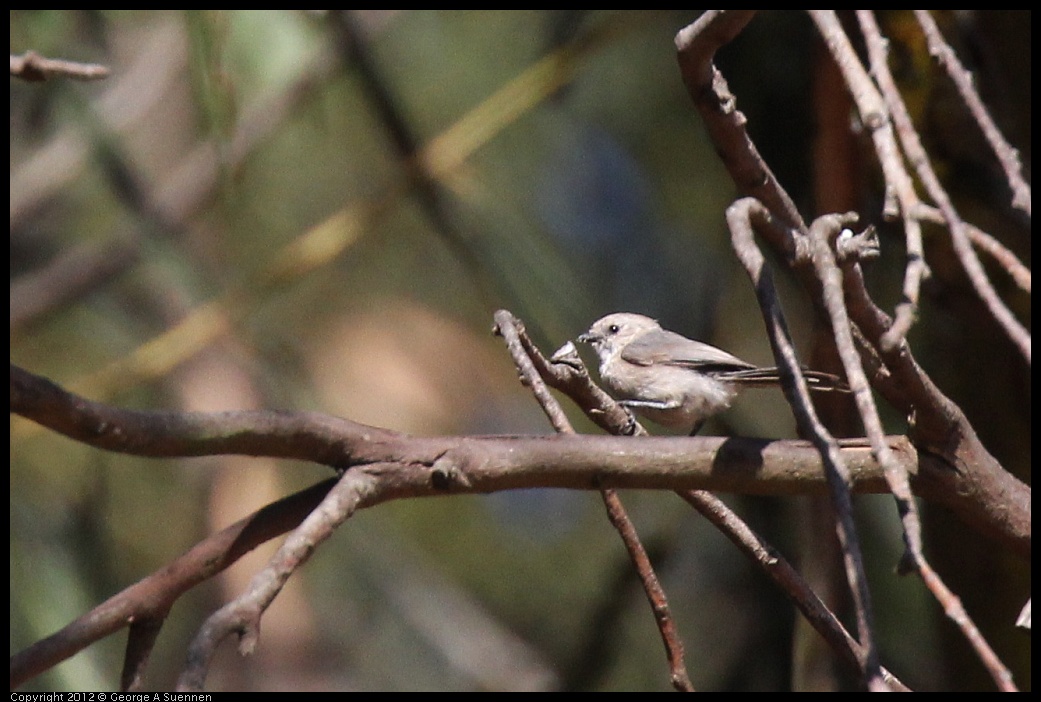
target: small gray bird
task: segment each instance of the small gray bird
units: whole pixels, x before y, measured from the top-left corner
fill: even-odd
[[[639,314],[615,313],[599,319],[577,340],[591,345],[599,356],[601,380],[608,391],[623,405],[663,426],[691,428],[691,435],[695,435],[707,419],[728,408],[743,388],[779,385],[781,375],[776,367],[759,368],[720,349],[663,329],[656,320]],[[810,389],[848,391],[848,387],[836,376],[822,372],[803,370]]]

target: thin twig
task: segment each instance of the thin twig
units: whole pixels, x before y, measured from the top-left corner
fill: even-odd
[[[1030,337],[995,292],[971,246],[965,223],[961,221],[934,172],[887,65],[887,47],[872,13],[865,10],[856,12],[865,36],[874,76],[882,92],[876,93],[833,11],[810,12],[846,79],[866,125],[873,128],[872,134],[888,185],[896,189],[908,235],[908,253],[911,258],[912,229],[917,248],[921,248],[921,235],[917,221],[918,198],[898,156],[886,115],[891,114],[903,149],[932,198],[938,203],[951,232],[954,249],[980,297],[1030,362]],[[842,277],[832,255],[830,243],[841,224],[822,217],[810,230],[816,252],[812,260],[826,288],[824,300],[836,333],[840,353],[854,390],[863,389],[855,395],[864,425],[898,504],[907,551],[902,565],[913,566],[962,631],[1000,689],[1009,689],[1012,678],[963,609],[925,560],[921,539],[921,524],[908,482],[883,444],[881,422],[849,334],[849,323],[839,283],[833,282]],[[891,350],[901,343],[909,325],[898,307],[896,319],[882,337],[882,350]],[[909,290],[905,282],[905,296],[917,293],[920,271]],[[909,271],[915,261],[909,260]]]
[[[921,527],[907,474],[901,472],[884,439],[881,420],[854,342],[850,322],[844,301],[840,270],[832,252],[832,246],[840,231],[856,219],[856,214],[845,215],[825,215],[811,224],[810,237],[814,250],[813,263],[824,286],[824,305],[836,335],[836,344],[850,386],[874,453],[883,466],[889,485],[898,502],[898,507],[905,520],[904,527],[907,546],[917,557],[921,554]]]
[[[185,69],[186,61],[183,27],[176,21],[161,21],[157,29],[151,30],[140,51],[124,61],[120,71],[91,102],[92,108],[113,132],[124,134],[147,118],[168,95],[170,87]],[[10,222],[13,229],[21,227],[42,204],[66,191],[68,184],[81,175],[83,169],[90,161],[91,147],[79,124],[67,124],[58,127],[52,136],[12,166],[10,189]]]
[[[973,245],[990,255],[995,262],[1003,268],[1017,286],[1027,294],[1031,294],[1031,281],[1032,275],[1030,269],[1025,266],[1013,252],[991,235],[973,225],[966,223],[966,231]],[[947,224],[940,210],[920,202],[916,212],[920,219],[937,224]]]
[[[306,562],[320,543],[326,539],[358,509],[386,488],[378,478],[378,466],[372,466],[375,473],[364,470],[349,470],[323,498],[321,502],[286,539],[264,567],[253,576],[245,592],[209,617],[189,645],[186,663],[178,680],[177,689],[181,691],[202,691],[216,647],[233,632],[239,636],[239,650],[242,655],[250,655],[259,641],[261,617],[284,587],[290,576]]]
[[[143,686],[143,678],[154,646],[165,620],[165,616],[142,616],[132,618],[129,628],[123,669],[121,673],[120,690],[126,692],[140,691]]]
[[[944,66],[1002,166],[1013,194],[1012,205],[1025,213],[1029,217],[1031,213],[1031,189],[1022,176],[1022,165],[1018,151],[1010,145],[1001,133],[979,96],[974,84],[973,76],[960,62],[956,54],[946,41],[928,10],[915,10],[915,15],[924,32],[930,52]]]
[[[12,655],[10,662],[10,687],[14,689],[99,640],[136,621],[160,621],[180,596],[198,584],[217,575],[255,547],[295,527],[307,516],[336,483],[330,479],[266,506],[223,530],[206,538],[159,570],[120,592],[51,635]],[[136,686],[144,672],[149,642],[134,642],[135,654],[127,658],[123,682],[126,689]]]
[[[881,341],[886,348],[892,348],[906,336],[915,320],[919,303],[921,284],[928,272],[920,223],[913,215],[919,202],[912,179],[906,169],[889,120],[891,116],[898,132],[915,130],[888,68],[886,46],[873,23],[871,11],[857,11],[864,32],[872,74],[880,90],[875,88],[833,12],[819,11],[814,16],[850,89],[865,124],[869,126],[879,160],[886,178],[886,189],[895,195],[898,206],[897,214],[903,220],[906,242],[906,264],[903,287],[903,300],[896,306],[893,323]]]
[[[709,488],[761,494],[817,494],[823,473],[818,455],[806,442],[674,437],[412,437],[317,414],[261,411],[204,413],[138,411],[106,406],[68,393],[55,384],[11,366],[11,410],[93,447],[145,456],[195,456],[221,454],[291,457],[353,470],[380,471],[385,499],[442,495],[448,490],[473,493],[538,486],[590,490],[598,481],[616,487],[693,490]],[[223,568],[246,551],[297,524],[330,489],[330,480],[296,496],[274,504],[198,545],[182,557],[41,642],[12,657],[12,687],[126,625],[130,619],[161,616],[180,593]],[[942,474],[944,468],[928,468],[928,454],[921,465],[906,438],[888,437],[887,442],[917,478],[914,489],[928,499],[950,499],[929,474]],[[885,484],[863,442],[845,441],[842,449],[852,469],[857,490],[881,490]],[[626,411],[605,405],[600,414],[615,421],[614,432],[631,431]],[[140,666],[128,659],[131,676],[140,676]],[[1012,501],[1007,508],[1023,509]]]
[[[950,590],[931,566],[923,560],[917,564],[917,572],[929,590],[943,607],[945,615],[956,624],[994,680],[999,690],[1006,692],[1019,692],[1018,687],[1014,683],[1011,671],[998,656],[969,616],[958,596]]]
[[[822,637],[852,672],[859,674],[865,653],[861,644],[852,637],[841,622],[812,589],[810,585],[786,559],[743,521],[721,500],[707,491],[679,491],[678,494],[714,525],[769,577],[772,581],[786,593],[810,624]],[[881,671],[887,686],[894,691],[908,691],[907,687],[889,671],[882,666]]]
[[[835,512],[838,518],[836,526],[848,582],[854,603],[858,626],[858,639],[862,646],[862,674],[868,689],[883,689],[885,685],[882,677],[875,637],[871,601],[852,512],[849,469],[840,454],[838,444],[817,417],[795,352],[765,258],[755,242],[753,220],[763,221],[769,218],[769,213],[762,204],[751,198],[743,198],[729,207],[726,214],[734,251],[749,275],[757,296],[775,358],[782,373],[783,389],[795,416],[802,435],[810,438],[821,454]],[[838,286],[830,286],[824,280],[824,293],[826,306],[829,295],[833,295]],[[859,386],[850,386],[858,394],[870,394],[866,382],[862,381]]]
[[[794,568],[711,493],[703,490],[678,490],[677,494],[697,509],[766,572],[793,600],[809,621],[833,647],[841,658],[856,671],[861,670],[862,647],[850,636],[841,623],[816,596]],[[613,434],[625,434],[632,431],[632,420],[624,409],[593,383],[577,354],[557,352],[554,356],[554,363],[548,363],[538,350],[527,340],[519,321],[513,321],[520,331],[520,342],[544,380],[563,391],[580,405],[588,415]],[[883,676],[891,689],[906,689],[895,676],[883,669]],[[505,322],[513,317],[501,311],[495,319]],[[636,435],[643,435],[646,431],[636,423]]]
[[[885,173],[887,186],[895,189],[901,205],[901,213],[909,235],[918,225],[913,216],[918,199],[893,141],[893,129],[889,122],[889,115],[896,119],[901,146],[930,197],[940,209],[950,230],[953,248],[969,280],[986,307],[1029,363],[1031,358],[1030,334],[1011,312],[994,289],[971,245],[965,225],[939,180],[910,120],[895,88],[886,95],[890,99],[887,104],[874,88],[833,11],[810,11],[813,18],[847,81],[865,124],[871,129],[879,159]],[[898,318],[882,338],[884,350],[894,349],[906,332],[898,309]],[[873,28],[873,16],[867,11],[859,11],[858,16],[867,28]],[[884,58],[874,65],[884,81]],[[884,53],[880,40],[875,43],[877,53]],[[909,238],[908,255],[912,257],[911,242]],[[878,35],[877,31],[870,31],[869,35]]]
[[[29,49],[23,55],[10,55],[10,75],[29,81],[43,81],[51,77],[59,76],[84,81],[92,81],[106,78],[110,73],[108,68],[99,64],[85,63],[44,57]]]
[[[854,671],[860,672],[863,649],[820,600],[792,566],[710,492],[702,490],[678,490],[677,494],[697,509],[766,572],[792,599],[811,624]],[[635,435],[645,435],[643,427],[633,421],[626,411],[592,382],[580,358],[566,347],[553,356],[553,363],[548,362],[527,338],[518,320],[514,324],[520,329],[519,341],[541,376],[547,383],[564,392],[604,429],[615,434],[627,434],[635,430]],[[892,689],[905,689],[902,683],[884,668],[883,677]],[[502,316],[504,323],[512,317]]]
[[[864,68],[835,13],[831,11],[810,11],[811,16],[842,75],[858,108],[860,119],[870,133],[885,179],[887,198],[895,198],[897,206],[894,216],[900,216],[904,225],[907,252],[902,301],[895,310],[895,317],[883,341],[885,348],[892,348],[903,339],[915,320],[921,282],[927,272],[920,224],[911,214],[919,200],[910,175],[907,171],[893,131],[888,107]]]
[[[644,547],[616,491],[612,489],[602,489],[601,493],[609,520],[621,537],[638,574],[649,602],[666,651],[672,685],[679,691],[693,691],[693,687],[685,668],[682,642],[669,608],[667,597],[659,581]],[[520,340],[527,336],[521,323],[507,311],[501,310],[495,314],[496,330],[504,339],[525,384],[530,388],[558,432],[564,434],[574,434],[574,430],[556,399],[550,394],[527,349],[535,349],[529,338],[525,343]],[[539,352],[540,364],[546,366],[544,358]]]
[[[1007,691],[1015,690],[1009,670],[999,659],[967,614],[961,604],[925,559],[921,533],[921,521],[908,476],[902,469],[886,443],[881,420],[850,331],[851,327],[843,297],[841,273],[832,252],[832,246],[839,233],[856,215],[847,216],[827,215],[816,220],[810,227],[811,242],[815,249],[813,261],[819,277],[824,283],[824,303],[836,335],[837,347],[864,426],[874,454],[882,467],[897,505],[902,524],[906,551],[901,563],[905,567],[913,567],[921,576],[923,581],[972,646],[1000,689]]]

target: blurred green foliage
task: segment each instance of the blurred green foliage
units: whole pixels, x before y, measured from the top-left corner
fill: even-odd
[[[490,329],[493,310],[512,309],[549,353],[609,310],[640,311],[757,362],[770,359],[753,295],[729,252],[722,211],[736,195],[692,108],[676,67],[672,37],[696,15],[677,11],[367,11],[344,14],[296,11],[11,11],[11,51],[102,63],[113,73],[103,82],[11,83],[11,191],[12,361],[93,398],[133,407],[213,410],[257,407],[319,410],[414,433],[517,433],[550,431]],[[209,681],[210,689],[483,689],[570,686],[586,689],[670,689],[658,633],[596,494],[536,492],[389,504],[358,515],[316,553],[266,617],[258,654],[243,660],[225,644]],[[11,452],[11,651],[19,651],[160,566],[209,533],[326,474],[322,468],[239,458],[162,461],[102,454],[13,418]],[[696,686],[709,689],[782,689],[789,686],[792,613],[760,575],[673,495],[622,495],[644,538],[658,556]],[[720,59],[761,150],[805,212],[812,217],[812,34],[804,16],[790,12],[762,14]],[[959,687],[942,646],[907,653],[900,641],[933,642],[939,613],[916,586],[889,588],[882,568],[877,603],[886,664],[913,687]],[[188,641],[210,612],[240,591],[260,560],[192,591],[174,608],[152,657],[146,688],[172,686]],[[25,686],[33,690],[113,690],[118,684],[123,634],[94,647]],[[727,498],[773,542],[794,551],[790,501]],[[734,409],[727,423],[741,433],[792,436],[780,393]],[[68,275],[32,289],[31,302],[56,300],[15,324],[23,284],[66,255],[90,279],[65,300]],[[894,564],[900,551],[890,502],[878,497],[861,503],[880,564]],[[881,300],[894,299],[902,261],[895,237],[873,276]],[[458,640],[438,635],[457,629],[503,665],[468,663]],[[796,338],[809,339],[808,305],[789,290]],[[937,343],[926,311],[920,344]],[[969,393],[952,379],[950,393],[960,401]]]

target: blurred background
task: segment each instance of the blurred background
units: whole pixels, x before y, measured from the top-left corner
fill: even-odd
[[[551,432],[491,327],[495,309],[511,309],[547,355],[609,311],[635,311],[757,363],[772,363],[754,295],[731,251],[722,213],[737,193],[708,140],[679,76],[672,37],[697,14],[677,11],[297,11],[11,11],[11,52],[102,63],[112,71],[103,82],[11,80],[11,361],[93,399],[133,408],[201,410],[268,408],[315,410],[418,435]],[[258,653],[245,660],[223,645],[207,688],[269,690],[671,689],[657,628],[597,493],[533,490],[386,504],[356,515],[320,548],[265,615]],[[205,536],[330,473],[320,466],[240,457],[156,460],[101,453],[11,417],[11,652],[21,650],[169,561]],[[873,221],[882,207],[877,170],[851,124],[849,104],[805,14],[761,13],[718,58],[758,147],[806,217],[856,208]],[[687,669],[702,689],[788,689],[803,646],[792,609],[753,567],[673,494],[622,494],[660,573],[687,649]],[[981,310],[941,235],[927,242],[933,274],[912,339],[917,358],[966,413],[997,459],[1029,481],[1029,369]],[[886,667],[917,689],[986,689],[990,685],[917,580],[893,575],[902,546],[892,499],[863,496],[857,503]],[[881,16],[893,42],[894,66],[962,213],[1029,261],[1029,225],[1010,212],[1008,190],[952,92],[935,74],[908,14]],[[926,505],[931,556],[1025,689],[1029,689],[1029,637],[1010,626],[1029,592],[1029,567]],[[970,66],[1003,131],[1030,165],[1030,13],[943,14],[942,24]],[[159,637],[145,689],[169,689],[183,663],[185,647],[210,612],[237,595],[278,544],[268,544],[179,600]],[[28,684],[25,690],[114,690],[118,685],[125,634],[120,632]],[[793,561],[816,546],[800,527],[810,506],[799,499],[723,498]],[[795,427],[779,392],[752,392],[703,432],[792,438]],[[877,301],[889,310],[898,301],[904,257],[900,233],[881,222],[884,256],[867,271]],[[813,357],[814,324],[804,296],[778,271],[789,321],[805,358]],[[996,272],[995,283],[1028,324],[1030,301]],[[903,434],[906,419],[892,415],[888,431]],[[594,431],[578,412],[570,413],[580,431]]]

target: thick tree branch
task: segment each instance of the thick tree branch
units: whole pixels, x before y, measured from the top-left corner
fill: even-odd
[[[905,281],[906,304],[898,308],[895,322],[878,309],[867,294],[858,262],[853,259],[842,261],[842,270],[836,266],[830,243],[817,234],[808,239],[814,254],[807,258],[798,255],[809,233],[799,217],[791,214],[790,200],[765,166],[761,166],[764,210],[762,233],[793,265],[812,260],[816,276],[803,269],[801,276],[813,301],[823,301],[854,388],[858,390],[858,407],[901,507],[910,558],[931,590],[974,645],[982,640],[954,597],[922,556],[919,524],[899,464],[881,441],[880,423],[858,359],[850,352],[851,340],[857,339],[864,364],[873,370],[872,384],[895,406],[904,410],[913,421],[917,445],[927,446],[952,467],[943,477],[949,482],[946,493],[963,516],[987,531],[1000,521],[1020,535],[1013,546],[1022,554],[1030,553],[1030,489],[1005,472],[983,448],[959,408],[943,396],[915,362],[903,337],[913,320],[919,285],[925,272],[917,210],[920,201],[905,167],[889,118],[890,111],[863,68],[833,12],[811,11],[821,35],[841,70],[860,111],[863,123],[869,128],[886,178],[887,194],[899,207],[887,207],[887,214],[902,215],[907,233],[910,264]],[[750,141],[724,81],[711,63],[714,52],[746,23],[748,18],[709,12],[676,36],[681,69],[693,101],[709,127],[709,132],[740,191],[749,192],[749,165],[762,161]],[[994,316],[1010,333],[1030,363],[1029,338],[994,293],[976,257],[963,224],[928,166],[928,160],[917,141],[901,132],[902,144],[951,228],[953,244],[972,282]],[[976,649],[1000,687],[1008,688],[1007,671],[984,644]],[[775,334],[771,338],[779,366],[793,367],[788,353],[774,342]],[[876,41],[873,56],[878,73],[884,74],[884,55]],[[772,314],[753,274],[768,325]],[[871,30],[874,26],[868,13],[860,13]],[[770,220],[782,221],[790,231],[785,232]],[[744,249],[734,245],[740,257]],[[792,404],[797,413],[802,404]]]
[[[11,365],[11,411],[86,444],[111,451],[144,456],[181,457],[228,454],[291,458],[341,468],[370,463],[396,463],[402,470],[397,479],[418,489],[417,495],[433,494],[432,482],[457,491],[484,492],[525,487],[689,489],[705,489],[756,494],[825,494],[826,488],[819,458],[808,442],[716,437],[637,437],[551,436],[489,437],[413,437],[317,413],[268,411],[197,413],[139,411],[116,408],[68,393],[48,380]],[[979,504],[981,490],[999,489],[997,485],[975,486],[972,476],[952,471],[949,463],[928,452],[918,455],[905,437],[887,437],[887,442],[909,474],[916,495],[946,504],[965,520],[980,527],[1018,553],[1030,554],[1029,488],[1011,479],[1001,511]],[[865,440],[844,440],[839,445],[850,469],[854,492],[887,492],[884,479]]]
[[[1022,556],[1029,557],[1031,527],[1030,488],[1010,474],[985,450],[962,411],[942,393],[919,366],[905,341],[888,348],[883,342],[894,321],[875,305],[866,288],[862,271],[854,258],[842,261],[842,282],[849,315],[861,339],[861,354],[872,367],[871,384],[895,409],[913,418],[912,438],[923,454],[936,458],[937,472],[929,475],[946,485],[942,491],[944,502],[965,520],[989,535],[1014,535],[1011,541],[1003,541]],[[787,228],[807,236],[808,231],[780,184],[774,179],[748,137],[744,117],[736,108],[723,78],[711,63],[711,56],[752,18],[748,14],[729,12],[707,12],[675,37],[683,78],[720,156],[740,190],[749,192],[750,173],[759,173],[763,178],[754,192],[775,221],[759,229],[776,251],[797,263],[810,260],[799,249],[799,238],[790,236]],[[812,301],[821,299],[820,281],[803,265],[800,277]]]
[[[825,488],[818,454],[806,442],[684,437],[412,437],[314,413],[262,412],[185,413],[136,411],[111,407],[73,395],[47,380],[11,366],[11,410],[87,444],[114,451],[145,456],[196,456],[229,453],[298,458],[345,469],[368,486],[360,498],[350,489],[351,510],[341,510],[341,521],[356,509],[390,499],[542,486],[578,489],[629,488],[698,489],[783,494],[822,492]],[[116,596],[55,634],[11,658],[11,685],[17,685],[116,630],[138,621],[160,622],[180,593],[218,572],[256,545],[294,527],[330,492],[331,480],[272,505],[201,543],[166,568]],[[198,683],[198,667],[212,655],[212,646],[226,634],[239,631],[248,647],[256,630],[253,616],[316,543],[313,539],[293,547],[279,568],[265,574],[248,599],[225,611],[201,633],[183,683],[188,688]],[[855,489],[870,491],[883,489],[884,483],[867,447],[854,441],[845,446]],[[146,640],[129,659],[123,682],[134,687],[153,639]],[[913,475],[918,473],[915,455],[906,441],[894,436],[891,444]],[[322,522],[321,534],[328,534],[338,521]]]
[[[749,494],[821,494],[826,488],[819,457],[808,441],[710,437],[606,437],[582,435],[414,437],[317,413],[273,411],[197,413],[135,411],[111,407],[68,393],[46,379],[11,366],[11,411],[97,448],[142,456],[183,457],[230,454],[300,459],[340,469],[377,465],[379,474],[399,491],[396,497],[438,495],[446,492],[477,493],[530,487],[664,489],[708,489]],[[853,439],[841,442],[841,451],[849,464],[853,489],[862,492],[885,492],[884,479],[865,442]],[[903,437],[889,437],[889,444],[913,478],[921,496],[936,498],[931,471],[923,471],[912,448]]]

